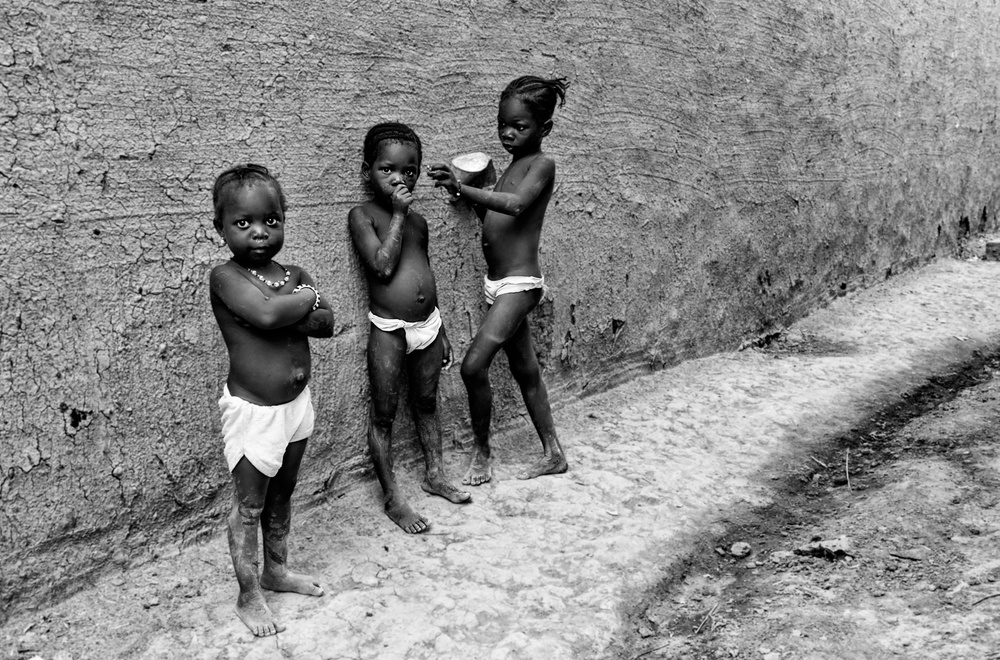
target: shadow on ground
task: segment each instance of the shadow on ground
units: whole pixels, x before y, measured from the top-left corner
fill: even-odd
[[[1000,479],[996,432],[1000,418],[1000,354],[975,354],[970,360],[908,392],[849,431],[770,471],[781,472],[774,503],[733,513],[715,522],[723,531],[700,539],[690,553],[676,561],[662,581],[628,610],[619,658],[764,658],[976,658],[999,657],[1000,634],[994,626],[1000,595],[1000,564],[995,553]],[[774,338],[761,348],[778,356],[804,349],[829,351],[831,347]]]

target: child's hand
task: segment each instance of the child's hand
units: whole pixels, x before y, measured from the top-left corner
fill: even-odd
[[[413,201],[413,196],[411,191],[402,183],[397,185],[392,195],[392,203],[394,212],[399,212],[405,216]]]
[[[442,363],[444,371],[450,369],[453,363],[453,354],[451,345],[446,335],[442,334],[443,354],[443,359]]]
[[[431,165],[427,166],[427,175],[435,181],[435,187],[444,187],[452,194],[456,194],[459,189],[459,185],[458,180],[450,166],[443,163],[436,163]]]

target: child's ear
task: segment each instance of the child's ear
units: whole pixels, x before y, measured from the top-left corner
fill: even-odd
[[[363,161],[361,165],[361,174],[362,178],[366,181],[370,181],[370,165],[366,162]]]
[[[549,134],[553,127],[553,120],[550,119],[543,123],[542,130],[542,136],[545,137]]]

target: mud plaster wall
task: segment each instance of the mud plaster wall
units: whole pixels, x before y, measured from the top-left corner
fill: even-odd
[[[337,337],[314,343],[314,393],[319,419],[299,485],[300,502],[320,503],[366,477],[365,291],[346,235],[346,212],[362,197],[357,174],[363,132],[379,119],[409,121],[424,138],[426,162],[481,149],[507,164],[494,136],[496,97],[506,81],[519,74],[565,75],[573,84],[546,148],[560,163],[541,256],[550,291],[532,323],[555,403],[680,359],[728,349],[801,316],[837,295],[938,255],[955,253],[961,234],[992,228],[997,204],[996,114],[1000,60],[993,33],[1000,20],[997,3],[812,1],[716,2],[495,0],[369,3],[201,1],[181,3],[7,0],[0,18],[0,262],[0,397],[0,606],[59,594],[95,571],[136,561],[219,529],[229,484],[220,449],[216,401],[228,362],[208,306],[207,273],[226,256],[210,226],[210,185],[222,168],[247,160],[266,163],[281,177],[291,206],[283,260],[309,268],[337,310]],[[481,316],[478,224],[467,210],[449,207],[424,179],[418,189],[419,210],[428,217],[443,314],[460,356]],[[464,392],[455,369],[443,379],[441,403],[446,446],[467,438]],[[521,435],[518,446],[534,448],[511,381],[495,368],[499,424]],[[410,426],[402,413],[399,445],[410,445]]]

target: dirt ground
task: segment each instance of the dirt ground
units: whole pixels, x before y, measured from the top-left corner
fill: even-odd
[[[1000,460],[997,437],[1000,420],[1000,359],[995,356],[974,358],[964,369],[938,377],[829,444],[785,465],[778,501],[759,509],[736,513],[717,522],[725,531],[700,542],[687,560],[631,613],[627,658],[760,658],[765,659],[1000,658],[1000,597],[1000,558],[996,552],[1000,522]],[[778,356],[811,349],[779,341],[764,349]]]
[[[1000,264],[966,260],[946,260],[845,297],[747,350],[691,360],[572,403],[556,411],[556,421],[572,467],[567,474],[522,483],[511,477],[537,451],[526,420],[518,438],[500,446],[494,482],[475,491],[473,504],[457,507],[420,495],[417,472],[403,468],[400,479],[412,500],[433,522],[430,534],[405,536],[381,514],[374,482],[295,515],[291,540],[292,567],[315,573],[328,589],[322,598],[267,593],[269,603],[288,631],[255,640],[233,614],[235,586],[223,535],[185,548],[164,548],[156,561],[99,575],[71,598],[14,614],[0,629],[0,657],[5,660],[184,659],[403,660],[485,658],[492,660],[634,660],[654,658],[743,658],[759,660],[830,658],[1000,658],[1000,633],[994,623],[1000,610],[1000,560],[997,555],[1000,466],[994,435],[1000,415]],[[448,451],[449,470],[459,473],[464,456]]]

